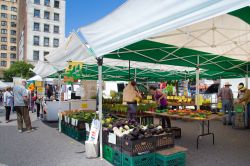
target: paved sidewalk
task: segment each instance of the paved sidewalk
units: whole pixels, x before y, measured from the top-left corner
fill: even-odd
[[[87,159],[85,156],[85,149],[84,145],[74,140],[63,134],[58,132],[57,128],[57,124],[53,123],[44,123],[36,119],[35,113],[30,113],[32,121],[32,126],[36,129],[31,133],[24,132],[22,133],[18,133],[16,123],[16,119],[10,123],[6,123],[3,121],[0,125],[0,166],[4,165],[13,166],[77,166],[107,166],[111,165],[104,160],[96,159]],[[12,115],[13,119],[15,119],[15,115]],[[1,116],[1,122],[4,116]]]

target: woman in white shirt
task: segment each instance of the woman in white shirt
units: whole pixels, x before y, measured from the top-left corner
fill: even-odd
[[[14,100],[13,93],[11,91],[11,87],[7,87],[6,92],[4,94],[4,103],[6,111],[6,122],[7,124],[10,120],[10,113],[14,103],[13,98]]]

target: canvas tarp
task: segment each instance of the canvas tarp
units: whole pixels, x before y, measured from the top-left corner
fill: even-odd
[[[163,32],[168,32],[176,29],[212,18],[241,8],[250,5],[250,0],[183,0],[170,0],[166,1],[162,0],[130,0],[102,19],[96,22],[81,28],[80,31],[97,57],[102,56],[113,51],[139,41],[153,36]]]

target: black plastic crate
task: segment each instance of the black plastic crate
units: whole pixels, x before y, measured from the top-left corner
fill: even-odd
[[[108,144],[108,138],[109,132],[104,130],[103,129],[102,136],[102,140],[103,144],[109,145]]]
[[[137,156],[150,153],[155,152],[155,137],[149,137],[151,138],[146,138],[135,140],[130,140],[122,139],[122,152],[130,156]]]
[[[177,127],[171,127],[171,131],[173,134],[175,138],[176,139],[181,138],[181,128]]]
[[[165,133],[167,134],[163,134],[154,136],[155,138],[155,143],[156,141],[155,148],[157,150],[159,150],[168,148],[172,148],[174,145],[174,134],[172,133]]]
[[[122,147],[122,138],[117,136],[116,137],[116,144],[111,144],[113,149],[119,151],[121,151]]]

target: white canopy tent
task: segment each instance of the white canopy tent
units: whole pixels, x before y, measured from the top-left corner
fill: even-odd
[[[0,89],[4,89],[10,85],[5,84],[4,82],[0,81]]]
[[[87,26],[80,28],[80,31],[88,43],[95,56],[99,57],[123,47],[136,42],[156,35],[160,33],[166,32],[209,19],[238,9],[250,5],[250,0],[202,0],[198,1],[194,0],[177,0],[161,1],[149,0],[145,1],[141,0],[133,0],[127,2],[107,16],[96,22]],[[100,84],[99,95],[99,111],[103,110],[101,104],[102,102],[102,85]],[[99,63],[99,83],[101,83],[102,77],[102,63]],[[196,79],[199,83],[199,68],[196,75]],[[100,145],[101,159],[102,157],[102,139],[100,141],[101,147]],[[100,132],[100,139],[102,136],[102,132]],[[198,89],[196,93],[199,93]]]
[[[120,7],[104,18],[90,25],[80,28],[80,31],[97,57],[99,57],[106,54],[123,47],[136,42],[153,36],[160,33],[177,29],[187,25],[189,25],[209,19],[229,12],[241,8],[250,4],[249,0],[173,0],[166,1],[162,0],[131,0],[126,2]]]
[[[28,81],[42,81],[42,77],[38,75],[36,75],[27,80]]]

